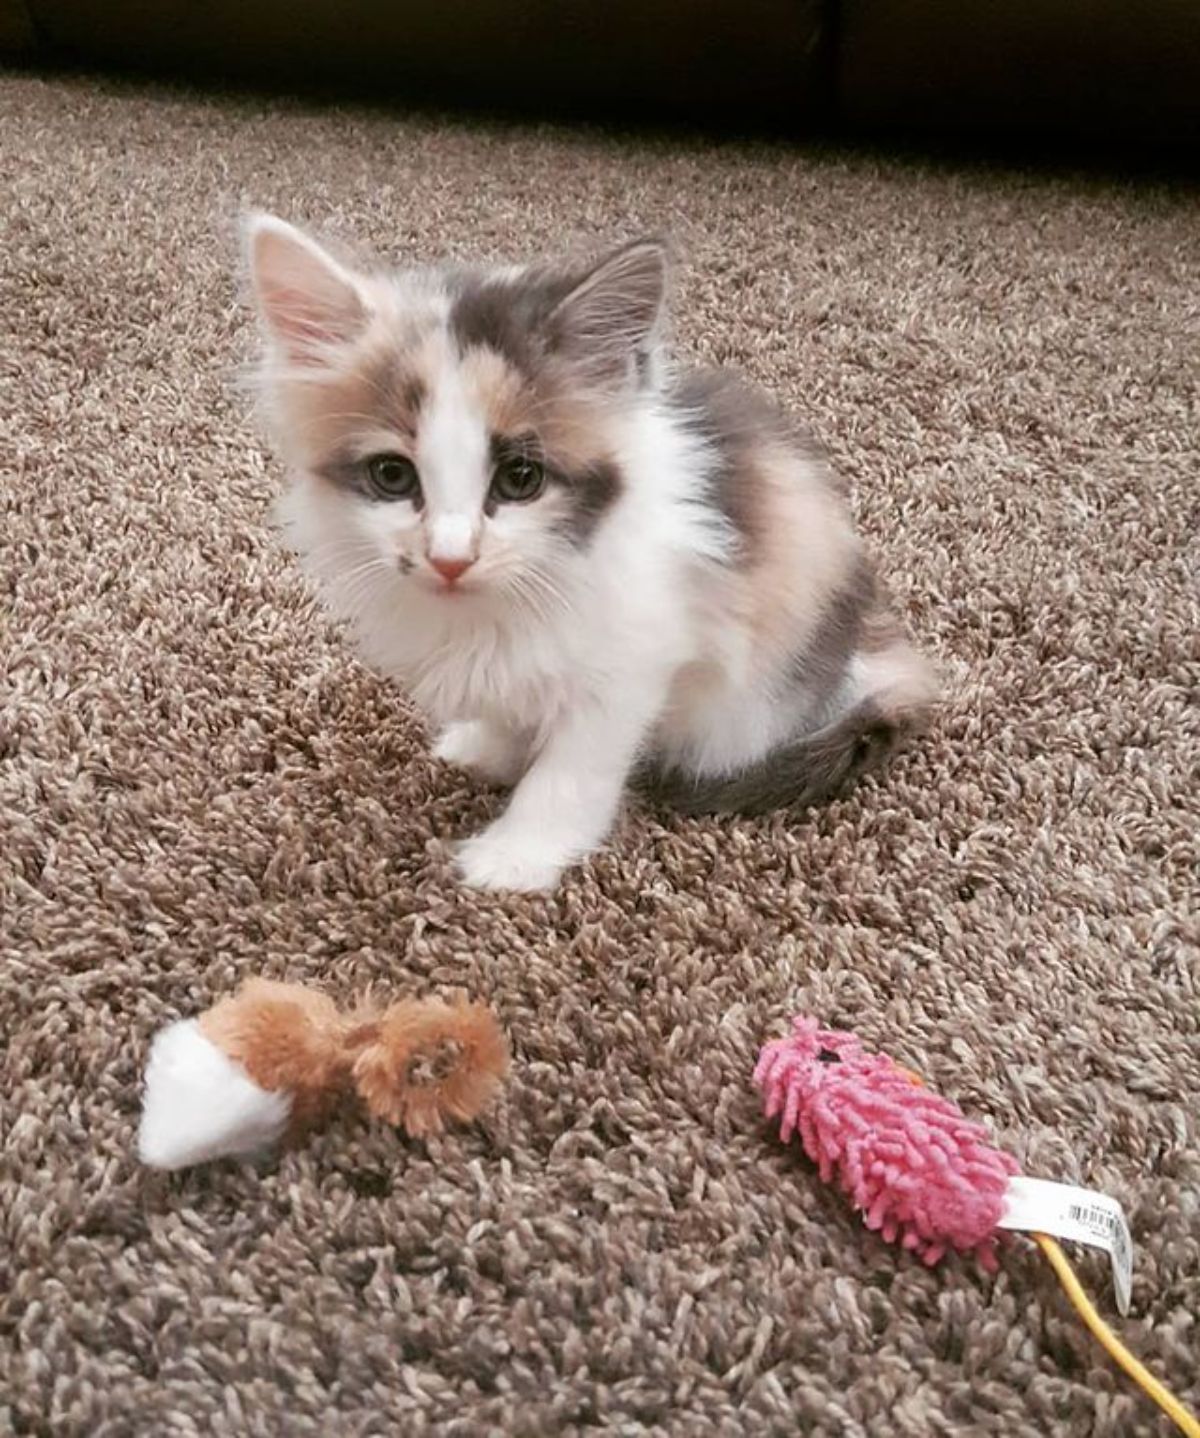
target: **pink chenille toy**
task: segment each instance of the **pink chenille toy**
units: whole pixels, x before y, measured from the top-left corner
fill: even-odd
[[[919,1077],[884,1055],[868,1053],[853,1034],[821,1028],[815,1019],[796,1017],[791,1036],[764,1045],[754,1072],[768,1118],[781,1117],[781,1138],[786,1142],[796,1133],[824,1182],[836,1180],[863,1215],[867,1226],[933,1265],[951,1250],[975,1254],[989,1271],[997,1268],[996,1243],[1000,1226],[1026,1228],[1047,1257],[1081,1317],[1112,1357],[1190,1438],[1200,1438],[1200,1422],[1121,1344],[1087,1297],[1056,1240],[1029,1222],[1011,1222],[1010,1197],[1025,1183],[1015,1159],[992,1146],[982,1126],[967,1119],[954,1104],[923,1087]],[[1128,1235],[1122,1215],[1119,1223],[1127,1243]]]
[[[1010,1177],[1019,1171],[1014,1159],[991,1146],[983,1127],[966,1119],[954,1104],[922,1087],[916,1077],[885,1056],[865,1052],[859,1040],[849,1033],[820,1029],[815,1019],[797,1017],[791,1037],[765,1045],[755,1071],[769,1119],[781,1114],[781,1137],[786,1143],[795,1132],[825,1183],[835,1179],[863,1214],[866,1226],[914,1251],[928,1264],[936,1263],[948,1249],[974,1251],[987,1269],[996,1269],[995,1237]]]

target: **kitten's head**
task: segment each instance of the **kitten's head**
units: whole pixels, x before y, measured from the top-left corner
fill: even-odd
[[[558,590],[557,573],[587,548],[598,525],[621,495],[622,479],[615,451],[620,418],[651,374],[665,282],[665,250],[656,240],[635,241],[586,265],[387,273],[363,271],[334,257],[306,235],[277,219],[259,216],[247,225],[250,274],[266,340],[260,382],[297,487],[290,510],[294,539],[318,573],[348,594],[363,579],[445,606],[542,599]]]

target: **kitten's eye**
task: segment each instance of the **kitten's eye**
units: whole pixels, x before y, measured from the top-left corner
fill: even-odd
[[[511,456],[500,461],[495,468],[491,487],[493,496],[502,502],[518,503],[531,501],[543,491],[546,479],[544,467],[537,461],[523,456]]]
[[[408,458],[395,454],[382,454],[371,457],[367,462],[368,471],[373,489],[380,498],[387,500],[398,500],[414,498],[420,494],[420,481],[415,465]]]

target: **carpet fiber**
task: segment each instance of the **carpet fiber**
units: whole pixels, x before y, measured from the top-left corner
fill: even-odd
[[[805,1009],[889,1049],[992,1128],[1031,1173],[1094,1184],[1125,1201],[1137,1246],[1133,1315],[1120,1329],[1163,1379],[1200,1401],[1200,981],[1196,936],[1198,803],[1196,550],[1200,257],[1195,196],[1186,189],[738,144],[447,121],[16,75],[0,81],[2,590],[0,1125],[0,1431],[52,1435],[701,1434],[1160,1434],[1167,1428],[1097,1350],[1029,1243],[1013,1242],[995,1279],[962,1262],[927,1270],[875,1239],[760,1122],[749,1076],[758,1045]],[[567,241],[669,229],[683,246],[676,328],[691,352],[740,365],[805,414],[853,482],[856,510],[916,636],[944,667],[951,695],[929,736],[856,794],[808,818],[703,823],[631,811],[610,847],[550,898],[477,897],[454,887],[447,852],[497,801],[433,762],[403,698],[358,665],[313,605],[266,523],[277,476],[232,385],[251,338],[231,274],[236,209],[250,201],[360,239],[396,259],[538,253]],[[512,1082],[482,1124],[425,1145],[349,1116],[275,1162],[158,1176],[133,1161],[140,1069],[151,1033],[257,972],[322,984],[339,999],[370,983],[397,995],[464,987],[495,1005],[514,1043]],[[1103,1259],[1081,1256],[1084,1279],[1111,1313]]]

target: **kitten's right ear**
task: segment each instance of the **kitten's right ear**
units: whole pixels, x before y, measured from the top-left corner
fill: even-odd
[[[346,343],[357,337],[368,322],[367,306],[356,278],[318,244],[293,226],[269,214],[251,215],[244,227],[249,269],[259,314],[270,336],[294,364],[316,363],[330,347]]]

